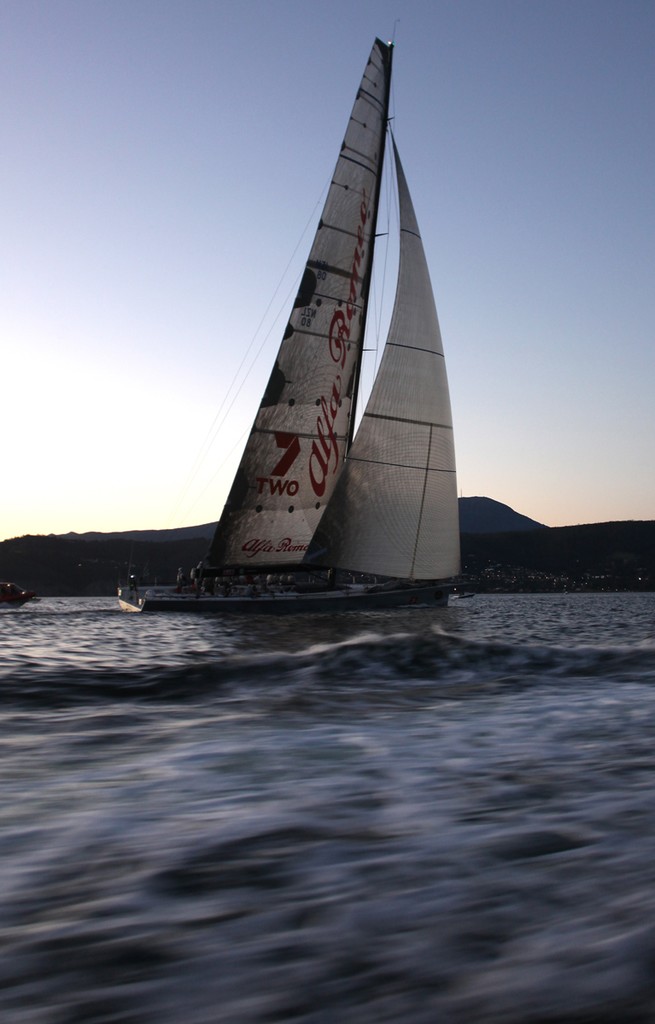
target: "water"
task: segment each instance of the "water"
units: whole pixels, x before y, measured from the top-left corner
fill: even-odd
[[[441,610],[258,621],[120,614],[113,600],[50,599],[1,615],[0,1019],[18,1024],[244,1024],[248,1022],[466,1024],[473,1022],[651,1022],[655,1016],[655,594],[627,595],[478,596]]]

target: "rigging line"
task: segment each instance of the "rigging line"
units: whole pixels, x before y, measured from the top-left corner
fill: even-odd
[[[210,487],[226,464],[243,443],[245,438],[250,432],[250,428],[246,428],[226,455],[211,477],[207,482],[202,490],[196,497],[187,511],[189,516],[193,510],[197,505]]]
[[[366,458],[348,455],[346,460],[350,463],[356,463],[371,466],[381,466],[387,468],[400,469],[409,470],[415,474],[426,475],[426,479],[432,474],[447,474],[454,475],[457,470],[448,468],[418,466],[411,463],[395,462],[388,460]]]
[[[253,358],[243,379],[239,385],[216,428],[207,449],[206,455],[214,442],[236,402],[244,386],[271,334],[275,325],[280,317],[279,313],[275,320],[267,332]],[[191,505],[187,507],[186,516],[189,516],[209,487],[213,482],[242,440],[251,431],[249,426],[244,432],[219,465],[201,491],[193,500]],[[298,284],[296,280],[288,291],[285,301],[286,304],[295,290],[297,291]],[[199,464],[193,477],[195,477],[201,468],[201,464]],[[183,501],[183,494],[178,505]],[[226,397],[221,407],[225,405]]]
[[[244,377],[233,396],[228,407],[224,410],[222,418],[215,431],[209,447],[213,444],[237,400],[244,386],[271,334],[273,329],[280,317],[279,313],[275,320],[267,332],[252,360]],[[205,486],[187,510],[187,515],[189,515],[200,499],[205,493],[235,449],[246,434],[250,432],[250,426],[241,436],[237,445],[233,446]],[[285,298],[285,308],[293,293],[298,291],[298,278],[289,289]],[[221,407],[221,409],[227,400],[227,395]],[[201,469],[199,464],[195,475]]]
[[[224,409],[231,393],[235,387],[248,357],[278,294],[282,284],[311,225],[315,220],[316,212],[324,202],[329,183],[328,179],[307,220],[294,249],[282,273],[266,308],[229,386],[207,432],[185,481],[180,490],[169,519],[170,526],[196,477],[217,436],[245,383],[264,345],[281,315],[281,310],[275,318],[228,407]],[[294,288],[298,288],[299,274],[284,298],[285,307]]]
[[[263,338],[259,347],[254,355],[246,372],[228,406],[224,408],[228,395],[236,383],[236,375],[214,420],[214,426],[222,409],[223,414],[210,441],[207,452],[214,442],[229,415],[270,337],[283,312],[288,308],[292,297],[298,290],[299,274],[291,284],[281,304],[280,310]],[[249,431],[250,427],[242,434],[240,439],[230,450],[213,474],[200,493],[193,501],[186,514],[189,515],[200,499],[206,492],[234,451]],[[254,342],[254,337],[240,367],[241,368]],[[194,477],[201,468],[198,464]],[[183,500],[184,495],[182,495],[178,504]]]

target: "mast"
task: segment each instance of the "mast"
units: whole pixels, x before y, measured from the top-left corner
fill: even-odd
[[[377,184],[374,201],[375,219],[375,229],[372,234],[370,243],[371,251],[367,272],[362,289],[363,310],[361,340],[358,358],[356,364],[353,391],[352,408],[346,445],[346,454],[352,445],[355,429],[357,409],[367,323],[369,302],[368,301],[372,277],[375,247],[377,236],[377,225],[379,210],[383,168],[389,127],[389,106],[394,44],[390,41],[386,46],[386,57],[388,64],[384,102],[384,117],[386,128],[384,143],[381,147],[378,162]],[[381,50],[386,45],[377,39]]]

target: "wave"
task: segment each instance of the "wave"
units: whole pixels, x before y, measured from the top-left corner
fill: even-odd
[[[11,656],[0,671],[0,691],[5,701],[54,706],[92,700],[193,701],[238,702],[242,710],[260,711],[270,707],[299,711],[385,707],[410,708],[440,699],[459,700],[540,685],[655,683],[655,644],[557,646],[525,642],[516,643],[487,639],[474,640],[434,627],[427,634],[366,632],[340,640],[307,643],[292,651],[282,645],[274,650],[145,651],[136,644],[133,650],[125,649],[121,658],[77,649],[47,657]]]

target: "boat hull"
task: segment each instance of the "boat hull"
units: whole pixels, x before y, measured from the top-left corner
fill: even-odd
[[[176,612],[190,614],[280,615],[291,614],[350,612],[405,607],[442,607],[448,604],[449,588],[438,584],[388,589],[362,586],[311,593],[288,592],[271,594],[218,596],[185,594],[169,591],[146,590],[141,597],[119,589],[119,603],[122,610],[128,612]]]
[[[0,582],[0,608],[18,608],[22,606],[26,603],[36,598],[36,592],[23,590],[14,583]]]

